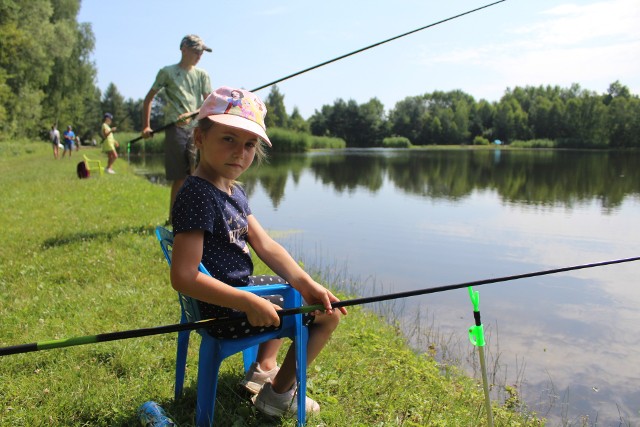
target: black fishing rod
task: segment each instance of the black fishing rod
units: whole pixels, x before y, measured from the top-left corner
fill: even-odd
[[[297,76],[348,57],[367,50],[381,45],[406,36],[444,23],[498,4],[507,1],[505,0],[500,0],[456,15],[413,30],[359,49],[354,51],[323,62],[294,73],[258,87],[251,90],[252,93],[268,87]],[[152,134],[160,132],[177,123],[177,121],[162,126],[155,130],[152,130]],[[144,137],[140,136],[128,142],[129,145],[136,142]],[[195,117],[198,113],[196,112],[186,117],[188,119]]]
[[[108,333],[64,339],[51,340],[5,347],[0,348],[0,356],[23,353],[95,343],[163,334],[231,324],[236,324],[241,321],[246,321],[246,315],[230,318],[210,319],[192,322]],[[332,303],[332,308],[337,308],[390,300],[453,290],[468,287],[509,281],[570,271],[591,268],[636,261],[640,260],[640,256],[635,257],[599,262],[515,275],[442,286],[417,290],[341,301]],[[321,304],[278,310],[279,317],[312,312],[325,309]]]

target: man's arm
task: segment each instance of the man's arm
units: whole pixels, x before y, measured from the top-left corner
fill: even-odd
[[[143,102],[142,117],[142,122],[143,126],[142,135],[145,138],[150,138],[153,134],[150,125],[151,105],[154,98],[158,91],[153,90],[155,89],[150,89],[145,98]]]

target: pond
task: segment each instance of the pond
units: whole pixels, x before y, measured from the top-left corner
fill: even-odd
[[[242,178],[254,213],[264,227],[309,267],[321,272],[334,271],[340,280],[354,284],[361,295],[400,292],[637,256],[640,250],[640,153],[575,151],[447,150],[382,150],[370,149],[273,156],[267,164],[251,168]],[[555,425],[634,425],[640,422],[640,363],[640,335],[634,329],[640,318],[640,261],[479,286],[481,317],[486,330],[489,377],[495,385],[494,398],[505,397],[503,385],[514,386],[522,402]],[[392,309],[418,351],[433,351],[443,361],[455,352],[460,366],[479,378],[476,352],[466,337],[473,322],[472,305],[466,288],[403,300]],[[162,168],[147,157],[140,171],[162,181]]]

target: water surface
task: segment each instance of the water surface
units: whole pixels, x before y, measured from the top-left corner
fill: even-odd
[[[481,151],[350,150],[335,152],[273,157],[268,165],[253,168],[242,177],[255,215],[267,230],[289,233],[278,239],[306,262],[321,270],[341,265],[365,287],[370,286],[373,293],[398,292],[636,256],[640,255],[640,153],[613,153],[578,151]],[[615,426],[640,424],[640,334],[634,330],[640,319],[640,261],[478,287],[482,319],[487,329],[490,377],[500,384],[515,384],[526,405],[549,418],[549,425],[582,425]],[[467,328],[473,324],[472,306],[466,289],[413,298],[403,302],[402,313],[422,312],[420,320],[437,328],[451,346],[471,355],[476,354],[467,339]],[[477,360],[462,357],[462,366],[471,373]],[[424,346],[429,344],[413,336],[414,342]]]

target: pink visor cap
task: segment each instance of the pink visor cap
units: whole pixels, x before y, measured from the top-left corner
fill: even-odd
[[[200,108],[197,119],[200,120],[206,117],[214,122],[244,130],[252,133],[264,141],[271,147],[272,145],[266,133],[266,127],[264,123],[264,118],[267,111],[264,104],[257,95],[245,90],[223,86],[217,89],[208,96]]]

